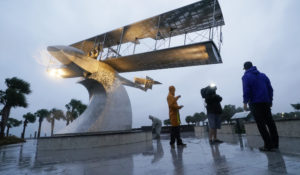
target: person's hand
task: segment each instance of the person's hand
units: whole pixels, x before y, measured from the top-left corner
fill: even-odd
[[[244,111],[248,111],[247,103],[244,103],[244,107],[243,105]]]

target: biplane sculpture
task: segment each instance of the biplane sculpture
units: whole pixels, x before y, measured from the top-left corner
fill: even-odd
[[[59,133],[67,133],[90,132],[124,130],[131,129],[132,119],[131,104],[127,93],[123,85],[134,87],[145,91],[152,88],[153,85],[161,83],[149,77],[143,78],[135,78],[134,82],[127,79],[119,75],[120,73],[161,69],[179,67],[223,63],[219,53],[222,40],[222,35],[221,26],[224,25],[224,21],[220,6],[217,0],[203,0],[187,6],[158,15],[114,30],[67,46],[49,46],[46,50],[62,64],[61,68],[55,69],[56,73],[65,78],[80,77],[84,78],[79,82],[87,88],[90,98],[90,104],[83,114]],[[215,34],[219,31],[219,48],[214,44]],[[196,42],[188,37],[201,37],[202,41]],[[152,44],[153,48],[149,51],[149,47],[143,50],[142,43],[148,46]],[[171,46],[171,37],[175,42],[175,46]],[[181,37],[184,41],[179,44],[178,39]],[[204,31],[206,34],[196,34],[200,31]],[[128,48],[132,49],[128,53]]]

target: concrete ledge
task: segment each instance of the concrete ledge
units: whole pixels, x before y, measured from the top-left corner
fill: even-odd
[[[235,132],[235,126],[230,124],[223,124],[225,125],[221,125],[221,129],[220,129],[217,131],[219,135],[220,134],[234,134]]]
[[[37,150],[54,150],[75,149],[92,148],[108,146],[121,145],[142,142],[152,140],[152,135],[151,131],[133,130],[127,131],[118,131],[110,132],[88,133],[84,133],[68,134],[56,135],[53,137],[45,137],[38,139],[37,146]]]
[[[235,129],[234,125],[226,124],[225,124],[220,127],[222,128],[217,130],[218,134],[233,134],[235,133]],[[195,136],[198,137],[203,136],[208,133],[207,128],[209,126],[195,126],[194,129]]]
[[[207,135],[207,126],[194,126],[194,132],[196,137],[201,137],[205,135],[206,133]]]
[[[244,123],[246,135],[254,135],[255,136],[260,135],[260,134],[257,127],[256,123],[250,122],[252,123]]]
[[[275,121],[277,128],[279,137],[296,137],[300,138],[300,120],[296,120],[296,119],[294,120],[281,120]],[[252,123],[245,123],[246,136],[247,135],[260,135],[259,130],[258,132],[257,126],[255,122],[250,122]]]
[[[95,148],[79,149],[73,150],[75,149],[55,150],[43,150],[37,149],[35,163],[38,167],[40,163],[41,165],[50,164],[54,162],[65,163],[70,163],[70,160],[75,161],[86,161],[95,160],[100,157],[105,160],[109,160],[112,157],[118,158],[114,163],[121,163],[117,161],[117,160],[122,159],[120,160],[126,159],[126,165],[128,165],[127,163],[132,161],[133,157],[132,155],[137,154],[141,154],[145,152],[150,152],[151,154],[154,150],[153,149],[152,140],[150,141],[143,142],[114,146],[110,146]],[[113,159],[109,162],[114,161]]]
[[[194,125],[180,125],[180,132],[194,132]],[[161,133],[170,133],[171,131],[171,126],[163,126],[161,129]]]

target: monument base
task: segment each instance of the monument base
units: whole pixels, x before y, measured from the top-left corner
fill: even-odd
[[[75,149],[79,149],[94,148],[107,146],[111,146],[128,144],[148,141],[152,140],[152,131],[134,130],[128,130],[126,131],[120,131],[98,132],[81,133],[65,134],[59,134],[52,137],[42,137],[38,139],[37,146],[37,150],[54,150]]]

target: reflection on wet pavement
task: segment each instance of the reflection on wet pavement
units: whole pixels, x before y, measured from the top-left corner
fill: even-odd
[[[183,150],[186,149],[182,147],[178,147],[175,149],[170,148],[170,151],[172,156],[172,160],[174,168],[173,172],[177,175],[177,174],[180,175],[184,174],[183,156]]]
[[[258,138],[248,138],[244,136],[232,135],[220,135],[219,137],[226,142],[218,145],[209,145],[207,137],[197,138],[193,136],[188,136],[183,138],[184,142],[188,144],[186,148],[177,147],[173,150],[169,144],[168,135],[164,135],[161,140],[153,140],[153,142],[147,142],[125,145],[86,149],[51,151],[43,151],[37,150],[36,140],[29,140],[25,143],[0,147],[0,174],[18,175],[19,174],[71,174],[116,174],[120,175],[141,174],[173,174],[177,175],[190,174],[220,174],[224,175],[229,174],[253,174],[257,175],[262,174],[299,174],[300,170],[300,154],[295,147],[300,148],[299,140],[295,139],[287,140],[282,139],[283,141],[292,143],[293,144],[281,144],[280,151],[274,152],[260,152],[257,148],[261,144]],[[294,148],[288,149],[287,145]]]

